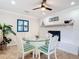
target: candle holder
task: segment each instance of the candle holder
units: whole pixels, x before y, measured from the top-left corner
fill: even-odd
[[[35,36],[36,38],[37,41],[39,37],[38,35]]]

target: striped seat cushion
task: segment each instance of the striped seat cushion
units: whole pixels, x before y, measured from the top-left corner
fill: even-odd
[[[46,53],[48,53],[48,46],[47,45],[39,47],[40,50]]]
[[[33,49],[35,47],[30,44],[24,44],[24,52],[26,52]]]

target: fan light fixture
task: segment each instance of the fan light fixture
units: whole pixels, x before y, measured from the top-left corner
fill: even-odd
[[[47,10],[43,7],[40,9],[43,11]]]

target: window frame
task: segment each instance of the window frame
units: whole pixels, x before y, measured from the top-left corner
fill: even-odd
[[[29,20],[17,19],[17,32],[29,32]],[[19,21],[21,21],[24,23],[22,25],[19,25]],[[23,27],[22,30],[19,30],[19,26],[22,27]],[[27,30],[25,30],[24,31],[24,26],[26,26]],[[25,25],[24,24],[26,21],[27,23],[27,25]]]

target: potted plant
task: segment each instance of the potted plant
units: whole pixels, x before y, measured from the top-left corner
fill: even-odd
[[[2,32],[2,37],[3,39],[0,43],[0,50],[3,50],[7,48],[7,44],[8,44],[12,41],[11,38],[8,38],[7,35],[11,33],[15,35],[17,34],[12,30],[13,25],[12,27],[12,25],[7,25],[5,24],[1,25],[0,23],[0,29]]]

